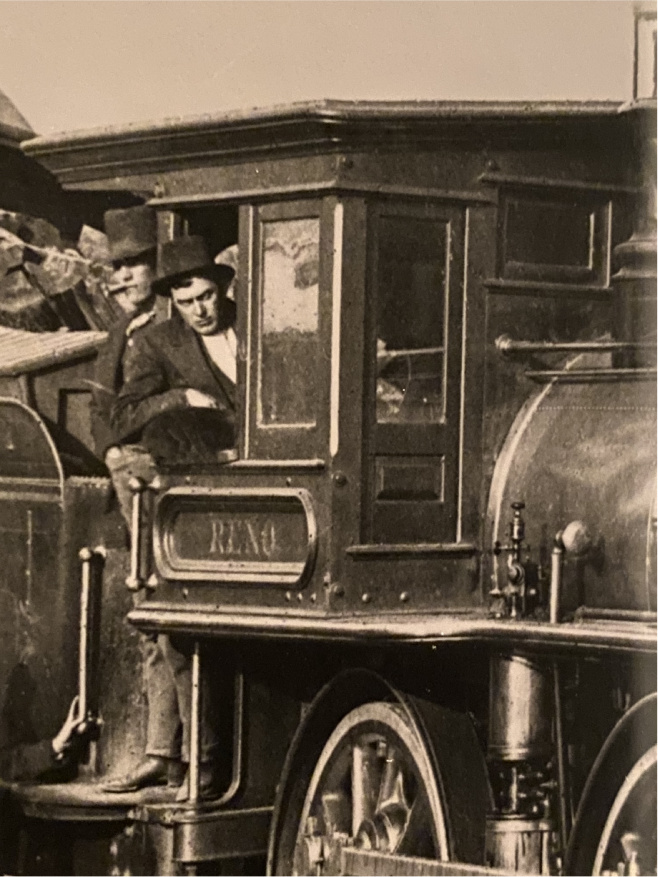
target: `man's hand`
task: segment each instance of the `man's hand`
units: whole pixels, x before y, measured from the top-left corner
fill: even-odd
[[[196,408],[209,408],[216,409],[221,407],[217,399],[203,392],[193,389],[187,389],[185,392],[185,396],[188,406]]]
[[[66,718],[60,730],[53,740],[51,745],[56,756],[60,758],[64,755],[65,751],[70,747],[73,735],[77,733],[83,733],[85,729],[86,723],[85,717],[79,715],[79,698],[76,694],[72,701]]]

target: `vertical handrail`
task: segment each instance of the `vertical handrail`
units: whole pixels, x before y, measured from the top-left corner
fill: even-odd
[[[147,488],[143,479],[132,477],[129,482],[129,487],[133,493],[131,529],[130,573],[126,580],[126,585],[128,589],[135,592],[140,590],[146,585],[142,574],[142,538],[141,527],[143,496]]]
[[[91,582],[91,564],[94,553],[87,547],[83,547],[79,553],[81,564],[80,620],[79,621],[79,650],[78,673],[78,696],[79,700],[78,715],[86,719],[88,710],[88,689],[89,669],[88,665],[89,653],[89,613]]]
[[[191,677],[190,730],[189,775],[189,802],[192,806],[198,803],[200,795],[200,717],[202,692],[201,691],[201,658],[199,641],[195,640],[192,658]]]
[[[223,806],[234,798],[242,784],[242,769],[244,740],[244,674],[240,669],[235,672],[234,695],[233,747],[232,774],[230,785],[224,793],[216,802],[216,806]]]

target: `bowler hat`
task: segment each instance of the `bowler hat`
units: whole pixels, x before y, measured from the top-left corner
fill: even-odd
[[[192,276],[206,277],[216,283],[223,289],[227,288],[235,273],[232,268],[224,264],[215,264],[209,255],[205,241],[201,236],[194,235],[176,238],[158,245],[156,278],[151,288],[159,295],[168,296],[176,282]]]
[[[156,248],[157,244],[157,220],[155,211],[147,206],[137,206],[125,209],[115,209],[106,211],[104,215],[105,231],[108,239],[110,259],[114,262],[138,256]]]

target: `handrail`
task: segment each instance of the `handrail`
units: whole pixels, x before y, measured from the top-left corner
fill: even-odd
[[[593,341],[557,342],[516,340],[505,334],[495,339],[495,348],[499,353],[509,355],[527,353],[560,353],[611,352],[644,349],[656,349],[656,342],[641,342]]]

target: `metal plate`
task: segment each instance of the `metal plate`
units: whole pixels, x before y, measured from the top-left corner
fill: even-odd
[[[157,507],[154,535],[154,552],[158,570],[165,579],[235,583],[268,583],[300,588],[305,584],[314,568],[317,551],[317,527],[311,496],[305,489],[232,489],[172,487],[162,498]]]

